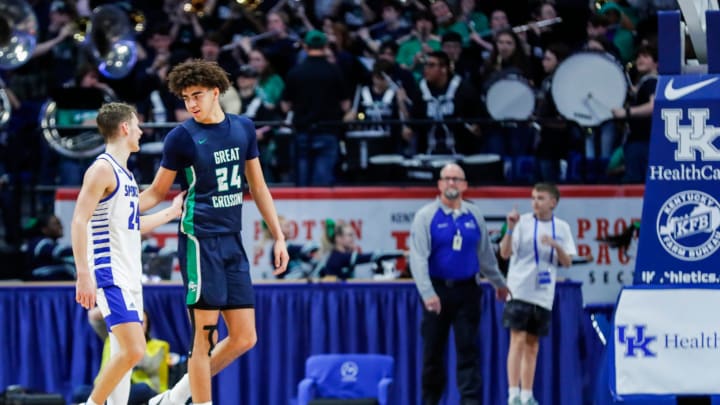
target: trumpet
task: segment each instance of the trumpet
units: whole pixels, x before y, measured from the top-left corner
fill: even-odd
[[[250,11],[254,11],[256,9],[262,4],[263,0],[236,0],[237,4],[246,8],[250,10]]]
[[[141,10],[136,9],[129,11],[128,16],[134,28],[134,31],[139,34],[144,32],[146,27],[146,18],[144,14]]]
[[[205,12],[206,0],[189,0],[183,4],[183,9],[186,13],[195,14],[202,18]]]
[[[84,44],[87,38],[86,34],[88,30],[90,23],[90,17],[79,17],[71,23],[74,29],[74,34],[73,32],[72,37],[76,44]]]

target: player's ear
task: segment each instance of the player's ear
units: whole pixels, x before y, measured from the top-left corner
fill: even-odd
[[[129,128],[130,124],[129,121],[122,121],[120,125],[120,129],[122,134],[125,135],[129,133]]]

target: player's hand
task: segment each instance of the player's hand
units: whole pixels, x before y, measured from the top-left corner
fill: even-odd
[[[96,288],[88,272],[78,272],[78,277],[76,283],[76,302],[86,309],[90,309],[95,306],[96,298]]]
[[[556,241],[549,235],[545,234],[541,236],[541,243],[544,245],[548,245],[554,247],[556,247]]]
[[[427,311],[432,312],[438,314],[441,312],[441,302],[438,296],[437,295],[424,301],[424,304]]]
[[[272,274],[276,276],[283,273],[287,270],[287,266],[289,261],[289,255],[287,249],[286,244],[284,240],[277,240],[274,245],[274,269]]]
[[[516,208],[515,207],[506,215],[506,219],[508,224],[508,228],[511,229],[518,223],[520,215]]]
[[[496,299],[503,302],[507,301],[508,297],[512,297],[512,295],[508,287],[501,287],[496,289]]]
[[[173,218],[177,218],[181,216],[182,214],[184,198],[187,191],[183,191],[174,197],[171,206],[172,210]]]

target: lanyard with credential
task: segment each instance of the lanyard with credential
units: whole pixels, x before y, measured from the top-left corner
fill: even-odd
[[[540,259],[538,245],[538,240],[537,236],[538,228],[538,220],[535,216],[534,231],[534,251],[536,266],[539,270]],[[551,219],[552,235],[553,241],[556,236],[555,229],[554,214]],[[553,246],[551,249],[549,261],[550,265],[553,265],[554,250]]]
[[[452,218],[453,219],[453,223],[455,227],[456,232],[454,237],[453,238],[453,242],[452,247],[454,251],[460,251],[462,248],[462,236],[460,232],[460,227],[458,224],[457,219],[458,219],[454,214]]]

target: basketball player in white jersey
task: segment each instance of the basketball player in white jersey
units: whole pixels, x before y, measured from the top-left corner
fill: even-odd
[[[110,333],[111,351],[110,361],[97,377],[95,386],[86,404],[97,405],[107,403],[112,405],[127,404],[130,386],[130,371],[143,358],[146,343],[142,323],[143,305],[141,275],[141,234],[180,216],[182,209],[182,194],[177,196],[170,207],[151,215],[140,217],[138,200],[139,192],[135,179],[126,166],[130,153],[138,151],[141,132],[134,107],[123,103],[110,103],[102,106],[97,116],[97,126],[106,143],[106,149],[86,171],[76,204],[71,227],[73,252],[77,269],[76,301],[88,310],[97,304],[103,315]]]

